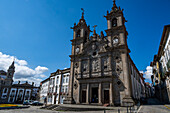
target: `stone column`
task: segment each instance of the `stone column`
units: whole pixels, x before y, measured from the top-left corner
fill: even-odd
[[[88,58],[88,63],[87,61],[88,65],[87,63],[88,67],[87,72],[91,72],[90,71],[90,58]],[[90,73],[88,73],[87,76],[88,77],[90,77]]]
[[[79,67],[78,78],[79,78],[83,77],[81,76],[82,70],[81,71],[82,68],[82,64],[81,66],[82,62],[83,61],[79,60]]]
[[[99,92],[98,90],[99,102],[97,103],[102,104],[102,85],[103,84],[99,83]]]
[[[111,81],[110,83],[110,91],[109,89],[110,93],[110,105],[113,105],[113,86]]]
[[[130,79],[128,67],[128,61],[127,57],[128,57],[126,52],[122,54],[123,70],[124,72],[124,78],[123,76],[124,80],[124,84],[126,88],[125,91],[125,95],[131,96],[129,95],[131,95],[130,84],[130,80],[129,82]]]
[[[99,72],[100,75],[98,76],[102,76],[103,72],[102,74],[102,57],[99,57],[99,63],[100,69],[99,67],[100,74]]]
[[[71,99],[73,96],[73,88],[74,74],[74,68],[73,64],[75,63],[71,62],[70,76],[69,81],[69,95]],[[49,91],[49,90],[48,89],[48,91]]]
[[[124,86],[126,87],[124,90],[124,95],[126,96],[123,96],[122,105],[123,106],[130,106],[134,105],[134,101],[132,99],[131,94],[131,90],[130,86],[131,82],[130,84],[131,77],[129,73],[128,60],[128,53],[125,51],[122,55],[123,69],[124,73],[123,71],[124,74],[123,75]]]
[[[91,77],[91,63],[90,65],[91,60],[92,59],[88,58],[88,65],[89,77]]]
[[[81,84],[79,82],[78,91],[78,95],[77,100],[77,104],[80,104],[81,94]]]
[[[87,90],[86,95],[87,99],[86,97],[86,103],[89,104],[90,96],[90,85],[91,84],[87,83]]]
[[[109,62],[109,71],[112,70],[112,60],[111,62],[112,58],[111,53],[109,53],[108,64]]]

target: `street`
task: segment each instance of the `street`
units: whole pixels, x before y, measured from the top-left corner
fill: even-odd
[[[102,110],[96,111],[80,111],[82,112],[78,111],[62,111],[64,110],[58,111],[49,110],[43,109],[39,109],[42,107],[34,106],[30,106],[30,108],[22,109],[5,110],[0,110],[0,113],[63,113],[61,112],[68,113],[118,113],[118,109],[120,109],[120,113],[127,113],[126,108],[118,107],[109,107],[113,109],[109,110],[105,110],[107,111]],[[138,108],[138,113],[170,113],[170,105],[165,105],[161,104],[158,100],[153,98],[149,98],[147,101],[149,102],[145,105],[141,105],[139,109]]]
[[[142,113],[170,113],[170,105],[163,105],[156,99],[151,98],[149,99],[148,100],[148,104],[147,105],[143,105],[139,108],[139,112]]]

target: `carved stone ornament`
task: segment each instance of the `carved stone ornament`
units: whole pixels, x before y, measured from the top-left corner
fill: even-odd
[[[76,79],[78,76],[78,72],[76,70],[75,75]]]
[[[122,71],[122,69],[118,66],[117,65],[116,72],[119,76],[120,75]]]
[[[79,65],[76,61],[75,66],[76,69],[77,67],[78,69]]]
[[[93,72],[99,71],[99,61],[96,59],[92,61],[92,68]]]
[[[78,54],[80,52],[80,48],[77,46],[75,50],[75,53]]]
[[[121,57],[118,55],[117,54],[114,58],[116,62],[116,63],[120,63],[121,61]]]
[[[78,85],[76,81],[74,83],[74,89],[77,89]]]
[[[97,47],[96,44],[93,44],[92,47],[93,50],[96,50]]]
[[[97,51],[93,51],[91,55],[93,57],[97,57],[98,56],[98,52]]]
[[[107,60],[109,60],[107,56],[106,58],[103,58],[103,62],[104,70],[108,70],[109,65],[109,61]]]
[[[119,86],[121,83],[121,81],[118,80],[117,83]]]
[[[113,41],[113,46],[117,46],[118,45],[120,41],[119,42],[119,37],[117,36],[115,36],[112,41]]]
[[[88,70],[88,62],[87,61],[83,61],[82,64],[82,69],[83,73],[86,73]]]

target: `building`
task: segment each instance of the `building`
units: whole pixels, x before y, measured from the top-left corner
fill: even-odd
[[[144,78],[142,73],[141,72],[140,82],[141,80],[140,84],[141,82],[141,98],[145,98],[146,97],[146,93],[145,90],[146,92],[145,87],[145,78]]]
[[[40,102],[46,104],[47,104],[47,96],[48,92],[49,80],[51,79],[48,78],[46,79],[40,83]]]
[[[15,70],[14,61],[10,66],[8,70],[6,71],[8,72],[6,72],[2,70],[0,72],[0,103],[20,103],[20,104],[24,102],[22,101],[29,100],[36,100],[38,96],[39,87],[35,87],[33,82],[32,85],[28,84],[28,82],[21,84],[19,80],[18,84],[13,84],[13,78]]]
[[[153,75],[151,77],[153,86],[155,87],[155,96],[161,100],[161,101],[166,103],[170,103],[170,77],[169,79],[170,71],[170,25],[165,25],[167,26],[164,26],[163,32],[157,55],[154,56],[154,59],[152,63],[151,61],[151,65],[153,68]]]
[[[70,68],[67,68],[63,70],[59,70],[59,68],[56,72],[52,73],[51,74],[49,78],[48,92],[47,95],[47,104],[63,104],[63,101],[68,94],[69,81],[70,73]]]
[[[151,96],[151,86],[149,82],[146,82],[145,85],[146,98],[150,98]]]
[[[94,27],[93,34],[94,35],[90,36],[90,31],[91,33],[90,26],[86,25],[86,21],[84,18],[84,9],[82,15],[82,16],[77,25],[76,22],[72,28],[74,33],[73,34],[73,40],[71,40],[72,44],[72,54],[70,55],[71,61],[70,77],[69,90],[69,94],[63,103],[70,104],[95,104],[99,105],[106,104],[113,105],[130,106],[134,104],[139,101],[141,94],[141,79],[140,81],[141,76],[138,70],[132,60],[129,54],[130,52],[127,42],[127,37],[128,33],[126,30],[125,24],[126,20],[123,14],[123,9],[117,7],[114,0],[114,3],[111,12],[107,11],[107,13],[105,17],[107,21],[107,29],[105,31],[107,35],[105,36],[102,30],[100,35],[96,33],[95,26]]]

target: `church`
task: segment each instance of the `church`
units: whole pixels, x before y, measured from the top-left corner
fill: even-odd
[[[27,82],[21,84],[19,80],[17,84],[15,84],[13,83],[13,79],[15,71],[14,60],[11,65],[9,67],[7,71],[8,72],[6,72],[2,70],[0,70],[0,103],[14,103],[21,104],[26,100],[36,100],[38,96],[39,87],[37,87],[33,84],[35,83],[30,84]]]
[[[112,9],[110,12],[108,11],[105,17],[107,22],[106,37],[102,30],[100,35],[96,33],[95,26],[93,31],[90,30],[90,26],[88,26],[84,17],[84,10],[80,19],[77,25],[76,22],[72,28],[73,30],[73,40],[71,40],[72,44],[72,52],[70,56],[71,60],[70,78],[69,85],[69,94],[64,101],[65,104],[94,104],[101,105],[108,104],[111,106],[131,106],[138,102],[141,96],[141,92],[144,91],[144,87],[141,82],[142,75],[139,72],[132,60],[129,54],[131,50],[128,48],[127,39],[128,33],[126,30],[125,22],[126,22],[122,9],[116,5],[115,0],[114,0]],[[90,36],[90,32],[94,32],[92,36]]]

